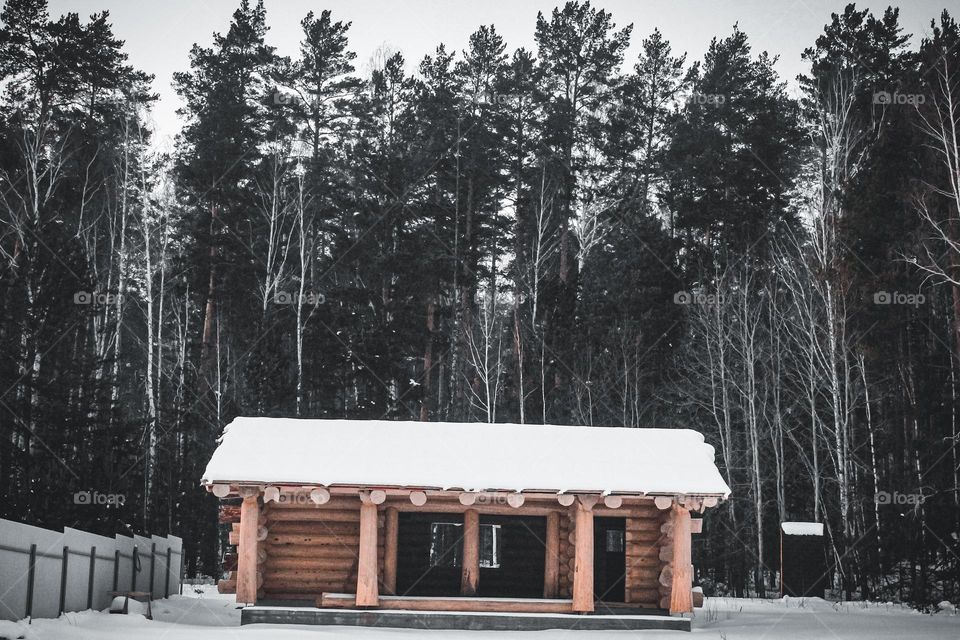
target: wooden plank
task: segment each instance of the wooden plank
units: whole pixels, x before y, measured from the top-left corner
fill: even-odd
[[[581,496],[577,501],[575,524],[575,558],[573,584],[573,610],[577,612],[592,612],[594,608],[594,595],[593,591],[594,575],[594,525],[592,505]]]
[[[314,591],[318,593],[332,590],[341,591],[346,586],[353,582],[353,572],[342,571],[337,573],[319,573],[311,576],[284,571],[280,571],[264,576],[263,581],[265,588],[272,591],[288,589]]]
[[[350,581],[335,581],[331,580],[327,581],[303,582],[286,582],[282,580],[264,581],[264,593],[271,594],[272,598],[277,598],[272,594],[279,593],[296,593],[304,595],[313,595],[314,599],[319,594],[325,592],[343,592]]]
[[[384,543],[383,556],[383,582],[386,593],[391,595],[396,593],[397,560],[398,556],[398,510],[394,507],[387,507],[385,511]]]
[[[525,600],[464,598],[426,598],[404,597],[402,598],[380,598],[378,608],[384,610],[437,611],[543,613],[569,613],[573,610],[571,600],[561,600],[543,601],[532,599]],[[357,606],[353,597],[346,597],[342,594],[330,594],[324,593],[316,605],[321,608],[334,608],[349,609]]]
[[[286,570],[317,571],[335,571],[351,569],[357,561],[356,555],[337,558],[284,557],[271,557],[264,564],[267,572]]]
[[[641,583],[648,584],[655,586],[661,571],[657,565],[656,567],[628,567],[628,571],[630,578],[630,583],[627,587]]]
[[[660,546],[655,543],[635,543],[626,545],[625,554],[627,558],[644,558],[648,557],[655,558],[659,557]]]
[[[348,522],[359,523],[359,514],[354,511],[349,511],[337,509],[321,509],[285,509],[281,510],[271,509],[267,516],[268,522],[284,522],[288,521],[311,522],[319,521],[328,522]]]
[[[636,587],[628,590],[629,597],[629,601],[631,604],[638,603],[658,603],[661,597],[659,590],[655,588]]]
[[[627,556],[626,561],[626,566],[628,569],[633,568],[645,568],[647,567],[660,569],[660,559],[656,556]]]
[[[560,514],[555,512],[548,515],[546,521],[545,548],[544,588],[543,597],[548,599],[556,598],[559,590],[560,560],[559,552],[560,546]]]
[[[313,502],[309,497],[309,493],[303,493],[291,499],[288,494],[282,494],[280,502],[271,502],[271,512],[286,510],[311,510],[315,511],[338,510],[354,510],[358,508],[360,501],[356,496],[352,497],[342,496],[334,496],[326,503],[319,505]]]
[[[660,528],[661,524],[659,519],[647,518],[627,518],[625,524],[626,531],[631,532],[644,532],[653,531],[660,532]]]
[[[662,534],[658,530],[654,531],[625,531],[625,538],[627,543],[642,542],[650,543],[653,542],[657,542],[660,538]]]
[[[503,505],[486,503],[482,504],[478,502],[472,506],[482,515],[513,515],[546,516],[550,513],[564,510],[558,508],[525,504],[520,509],[505,504]],[[389,503],[402,512],[458,513],[463,513],[465,507],[456,499],[449,502],[444,502],[432,500],[424,507],[419,507],[406,502]]]
[[[313,546],[328,546],[333,545],[338,546],[357,547],[360,542],[360,534],[345,534],[341,535],[325,534],[268,534],[265,542],[270,545],[290,545]]]
[[[470,597],[477,595],[480,570],[479,555],[479,512],[475,509],[467,509],[464,513],[461,580],[460,591],[462,596]]]
[[[690,514],[687,508],[677,505],[673,505],[673,555],[671,564],[673,576],[671,589],[670,608],[670,613],[691,613],[693,609],[692,594],[692,580]]]
[[[299,546],[290,544],[280,545],[269,544],[265,546],[268,557],[272,558],[349,558],[354,559],[358,557],[359,551],[358,546],[333,545],[321,546]]]
[[[357,606],[366,607],[375,607],[378,603],[377,532],[377,505],[365,501],[360,508],[360,530],[357,587]]]
[[[326,580],[337,582],[341,582],[354,574],[355,566],[341,566],[335,567],[312,568],[308,567],[266,567],[262,572],[263,578],[273,581],[281,579],[288,579],[292,582],[314,582]]]
[[[257,558],[259,507],[259,500],[257,495],[249,495],[243,499],[241,507],[241,518],[239,526],[238,566],[236,592],[236,601],[241,603],[256,604],[257,580]]]
[[[359,535],[359,522],[354,523],[334,522],[299,522],[286,521],[270,523],[267,533],[275,535],[331,535],[335,536],[346,535]]]

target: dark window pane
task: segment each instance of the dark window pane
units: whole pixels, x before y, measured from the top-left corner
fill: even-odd
[[[431,523],[430,530],[429,565],[433,567],[455,567],[460,566],[460,560],[462,553],[462,544],[461,525],[457,523],[438,523]]]
[[[606,530],[606,552],[624,552],[624,530]]]
[[[433,567],[460,567],[463,551],[462,524],[454,523],[434,522],[430,526],[429,565]],[[501,555],[501,525],[483,524],[480,527],[479,544],[480,566],[484,568],[499,568]]]
[[[500,562],[501,526],[492,524],[482,524],[480,528],[480,566],[484,568],[500,568]]]

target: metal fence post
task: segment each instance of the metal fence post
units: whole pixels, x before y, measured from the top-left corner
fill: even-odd
[[[91,546],[88,582],[87,609],[93,609],[93,593],[95,573],[96,551],[96,546]]]
[[[151,549],[150,568],[149,575],[150,579],[149,584],[149,588],[148,590],[152,601],[153,597],[155,572],[156,544],[155,542],[151,544]]]
[[[172,554],[171,549],[168,545],[166,553],[165,580],[164,594],[164,598],[168,598],[169,596],[170,567]]]
[[[112,591],[117,591],[118,589],[119,569],[120,559],[120,551],[115,549],[114,558],[114,568],[112,586]]]
[[[136,591],[137,573],[137,566],[139,562],[138,549],[137,545],[134,545],[132,555],[131,587],[131,591]]]
[[[27,586],[25,618],[32,618],[33,597],[35,576],[37,544],[30,544],[29,561],[29,565]]]
[[[64,546],[63,548],[61,574],[59,604],[59,608],[58,615],[63,613],[65,610],[65,601],[67,581],[67,575],[69,555],[69,546]]]

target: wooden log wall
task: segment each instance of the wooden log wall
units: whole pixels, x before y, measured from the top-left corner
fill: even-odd
[[[666,516],[654,506],[651,500],[649,506],[632,506],[622,512],[626,516],[625,535],[626,575],[625,584],[625,601],[646,608],[659,608],[661,595],[658,582],[662,568],[660,560],[660,546],[670,541],[660,530]],[[574,550],[576,538],[572,509],[562,512],[559,523],[560,533],[560,563],[557,598],[571,598],[574,561]],[[606,516],[614,516],[616,512],[608,512]]]
[[[575,531],[573,520],[572,511],[568,510],[561,513],[559,524],[560,533],[559,556],[560,554],[558,589],[558,597],[568,599],[572,597],[572,584],[574,561]]]
[[[662,538],[658,556],[660,572],[658,583],[659,597],[659,607],[669,610],[672,590],[673,574],[672,562],[673,556],[673,527],[671,509],[661,511],[660,517]]]
[[[316,600],[324,592],[356,594],[359,554],[360,526],[360,502],[359,498],[337,497],[322,506],[303,501],[271,502],[266,505],[266,528],[263,544],[263,599]],[[381,577],[383,568],[383,513],[378,515],[378,570]]]
[[[659,552],[662,541],[661,525],[662,517],[661,512],[651,502],[649,506],[635,507],[625,522],[625,548],[626,564],[625,597],[626,602],[645,608],[658,608],[660,599],[658,584],[661,570],[659,556]]]

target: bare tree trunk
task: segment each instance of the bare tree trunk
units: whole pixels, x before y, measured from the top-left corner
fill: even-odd
[[[881,524],[879,514],[879,503],[876,497],[879,491],[879,473],[877,463],[870,393],[870,389],[867,377],[865,358],[864,354],[858,354],[858,365],[861,375],[861,382],[863,386],[865,409],[871,464],[871,472],[874,492],[873,509],[876,545],[877,561],[881,576],[883,575],[881,538]]]
[[[422,381],[423,391],[420,410],[420,421],[430,421],[430,404],[432,389],[433,347],[435,328],[435,303],[432,298],[427,302],[425,315],[426,333],[423,363],[423,377]]]

